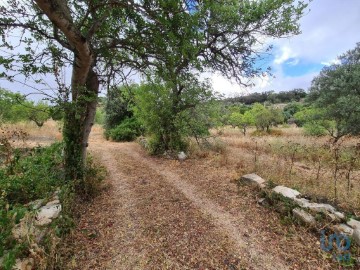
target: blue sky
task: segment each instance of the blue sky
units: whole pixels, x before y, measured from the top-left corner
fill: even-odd
[[[230,96],[248,92],[274,90],[279,91],[290,90],[296,88],[301,88],[308,89],[312,80],[324,66],[336,62],[337,57],[347,51],[355,47],[355,43],[360,42],[360,0],[315,0],[310,3],[309,7],[310,11],[301,19],[300,23],[302,34],[288,38],[269,41],[274,46],[271,57],[269,57],[266,64],[271,67],[275,78],[272,78],[267,76],[254,80],[256,86],[252,88],[243,88],[217,75],[212,76],[214,88],[217,91]]]

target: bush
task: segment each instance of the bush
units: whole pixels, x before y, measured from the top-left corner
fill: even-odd
[[[31,209],[23,204],[38,199],[43,198],[53,193],[59,187],[64,186],[63,175],[62,158],[61,154],[63,146],[60,142],[49,147],[39,148],[23,151],[18,149],[14,151],[10,163],[0,165],[0,257],[5,257],[0,268],[2,269],[12,269],[16,259],[20,257],[28,254],[28,248],[26,242],[22,243],[16,241],[12,234],[12,229],[25,215]]]
[[[105,113],[103,108],[99,107],[98,109],[97,107],[95,118],[95,123],[101,125],[103,125],[105,122]]]
[[[132,117],[133,118],[128,118],[123,121],[123,122],[113,129],[111,129],[105,132],[105,136],[108,140],[109,138],[115,141],[120,141],[118,142],[125,141],[134,141],[137,137],[141,135],[142,132],[140,124],[138,123],[136,119]]]
[[[307,123],[303,125],[304,130],[304,134],[310,136],[323,136],[327,134],[327,131],[323,126],[315,124],[316,123]]]
[[[15,152],[13,161],[7,167],[0,169],[0,190],[2,190],[2,195],[5,200],[12,204],[18,203],[23,204],[40,198],[44,198],[47,194],[51,194],[64,183],[63,179],[64,179],[62,167],[62,158],[61,154],[63,146],[61,143],[56,143],[49,147],[43,148],[40,147],[30,150],[26,153],[22,153],[18,150]]]

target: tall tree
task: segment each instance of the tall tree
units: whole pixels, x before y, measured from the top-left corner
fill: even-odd
[[[360,116],[360,43],[357,43],[356,47],[339,57],[340,63],[323,68],[319,75],[313,81],[310,90],[308,101],[312,102],[316,107],[322,110],[322,120],[329,120],[324,122],[334,121],[334,124],[328,133],[337,141],[342,137],[346,135],[360,135],[360,126],[359,122]]]
[[[32,0],[28,1],[6,0],[0,6],[0,34],[2,38],[0,47],[7,48],[10,55],[0,56],[0,62],[7,71],[0,74],[12,79],[12,75],[9,71],[19,72],[28,77],[38,73],[46,74],[53,73],[58,80],[61,67],[68,66],[72,68],[71,85],[65,85],[60,81],[59,91],[65,112],[64,129],[66,177],[70,179],[82,178],[89,135],[94,118],[100,84],[108,86],[118,74],[123,74],[127,67],[143,71],[150,67],[155,67],[157,73],[162,75],[164,80],[173,82],[174,109],[181,98],[183,87],[180,82],[187,79],[190,70],[195,69],[201,71],[205,68],[218,71],[228,77],[233,77],[242,83],[242,78],[254,76],[261,71],[253,67],[259,52],[256,49],[262,36],[278,37],[299,33],[297,22],[306,6],[302,1],[293,5],[294,0],[265,0],[257,1],[245,0],[241,1],[231,0],[204,0],[200,1],[190,0],[88,0],[84,1],[66,0]],[[24,50],[11,54],[19,41],[23,44]]]

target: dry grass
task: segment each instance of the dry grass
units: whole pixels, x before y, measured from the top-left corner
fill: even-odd
[[[334,169],[335,164],[333,151],[329,142],[330,138],[326,137],[316,138],[303,136],[301,128],[291,127],[289,128],[279,128],[283,135],[281,136],[269,136],[255,137],[250,135],[243,136],[240,130],[231,128],[225,128],[220,136],[227,146],[226,150],[223,150],[221,154],[214,154],[212,158],[215,166],[221,167],[225,166],[237,176],[248,173],[256,172],[264,178],[272,181],[277,184],[285,185],[299,190],[300,192],[309,196],[314,200],[331,202],[341,208],[347,211],[360,216],[360,161],[357,155],[350,177],[350,186],[346,177],[347,170],[349,162],[346,160],[339,163],[340,170],[337,176],[337,195],[335,199]],[[344,156],[348,155],[359,143],[359,138],[348,138],[342,143],[341,150]],[[196,156],[202,156],[198,152]],[[249,134],[254,130],[250,130]]]
[[[62,138],[61,130],[62,124],[58,122],[52,120],[48,120],[43,126],[39,128],[35,123],[31,122],[22,122],[14,124],[5,124],[0,127],[0,131],[5,130],[11,131],[12,130],[20,130],[28,134],[26,141],[26,146],[48,145],[56,141],[60,141]],[[19,147],[18,142],[13,142]]]

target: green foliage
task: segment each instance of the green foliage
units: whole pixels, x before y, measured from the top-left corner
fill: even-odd
[[[246,131],[247,127],[253,125],[255,121],[254,117],[253,116],[250,111],[247,111],[243,114],[236,112],[234,112],[230,115],[229,122],[233,127],[237,127],[242,129],[243,130],[243,134],[246,135]]]
[[[17,114],[14,114],[15,109],[20,103],[25,101],[24,97],[18,93],[14,93],[1,88],[0,89],[0,121],[4,121],[8,122],[12,121],[16,121],[18,116]]]
[[[306,135],[315,136],[320,136],[328,134],[333,136],[336,132],[335,122],[327,119],[326,110],[324,109],[312,107],[305,107],[294,115],[295,123],[299,126],[303,126]]]
[[[26,244],[19,243],[13,238],[12,229],[29,210],[24,204],[37,199],[44,198],[52,193],[64,184],[63,177],[64,179],[61,153],[63,145],[58,143],[46,148],[37,148],[25,151],[16,150],[13,155],[12,163],[0,165],[0,257],[4,256],[4,260],[2,265],[2,269],[12,269],[16,259],[27,252]]]
[[[303,125],[304,130],[304,134],[310,136],[323,136],[327,134],[327,130],[322,126],[316,123],[312,122],[308,122]]]
[[[214,120],[219,115],[217,112],[218,107],[213,96],[209,83],[200,81],[195,77],[188,77],[188,80],[182,82],[182,91],[178,92],[172,82],[167,82],[155,77],[145,84],[141,85],[135,93],[135,103],[134,112],[136,117],[146,129],[147,134],[151,136],[149,143],[150,152],[154,154],[159,154],[169,150],[174,151],[185,151],[188,145],[187,141],[189,136],[194,136],[198,141],[199,137],[209,135],[208,131],[211,126],[216,125]]]
[[[339,57],[340,64],[334,64],[328,67],[324,67],[318,76],[313,80],[309,95],[308,101],[313,103],[314,106],[322,110],[323,110],[323,120],[326,120],[334,122],[332,130],[328,133],[337,140],[343,136],[348,135],[360,135],[360,91],[360,43],[358,43],[354,49],[349,51],[343,55]]]
[[[6,52],[6,57],[0,57],[0,65],[5,72],[0,73],[0,77],[12,78],[14,74],[21,74],[31,79],[32,75],[54,73],[59,84],[59,99],[64,109],[64,131],[66,179],[82,178],[89,127],[95,106],[94,101],[99,91],[99,84],[103,82],[110,85],[128,70],[148,74],[149,69],[162,78],[172,92],[169,98],[174,100],[171,123],[166,131],[162,131],[161,140],[168,145],[181,141],[183,131],[174,131],[177,126],[182,129],[178,115],[183,109],[177,107],[184,97],[182,93],[192,88],[188,73],[199,73],[206,70],[217,71],[228,77],[234,77],[239,83],[245,77],[252,77],[266,72],[255,65],[260,50],[259,33],[265,37],[281,37],[300,33],[298,22],[307,6],[306,2],[291,0],[235,1],[231,0],[221,1],[194,1],[195,8],[190,8],[188,0],[148,1],[122,1],[121,4],[106,1],[100,5],[95,1],[57,1],[40,2],[6,0],[0,5],[0,33],[2,37],[0,44],[1,49]],[[61,69],[70,65],[73,67],[71,85],[64,85],[60,79]],[[14,49],[19,43],[25,48],[19,53],[14,53]],[[115,127],[120,122],[110,123],[109,128]],[[24,31],[25,38],[20,38],[19,31]],[[101,70],[101,80],[96,73]],[[271,48],[264,48],[264,53]]]
[[[50,108],[46,103],[42,102],[35,103],[32,101],[26,100],[24,96],[23,96],[18,93],[13,93],[9,91],[0,88],[0,121],[14,123],[22,121],[33,121],[37,126],[41,127],[44,123],[47,120],[51,117]]]
[[[260,93],[257,92],[246,95],[245,95],[238,97],[230,98],[226,99],[226,102],[235,103],[239,103],[249,105],[251,105],[255,103],[261,103],[268,102],[273,104],[278,103],[298,102],[303,98],[305,98],[307,94],[306,94],[305,90],[301,89],[292,89],[294,90],[286,91],[282,91],[277,93],[273,91],[269,91]]]
[[[303,108],[303,105],[301,103],[297,102],[291,102],[284,107],[283,112],[285,119],[285,121],[288,121],[294,118],[294,115],[298,112]]]
[[[255,126],[256,124],[257,129],[261,129],[262,131],[266,130],[268,132],[270,131],[270,127],[273,126],[283,123],[284,119],[282,112],[280,110],[273,108],[268,108],[258,103],[255,103],[250,111],[251,114],[254,120]]]
[[[106,136],[108,140],[109,138],[115,141],[121,142],[122,141],[133,141],[139,136],[142,134],[142,127],[134,117],[130,117],[132,118],[127,118],[120,123],[119,125],[112,129],[105,131],[105,136]]]
[[[36,148],[25,154],[18,151],[15,152],[14,161],[8,166],[0,169],[0,188],[3,198],[8,202],[12,204],[18,203],[23,204],[43,197],[55,191],[55,189],[63,184],[62,161],[61,152],[63,148],[63,144],[57,143],[49,147],[43,148]]]
[[[100,125],[104,125],[105,121],[105,117],[106,117],[104,110],[102,107],[98,107],[96,111],[95,119],[95,123]]]
[[[123,85],[119,87],[110,88],[107,94],[104,110],[105,114],[105,129],[108,130],[112,129],[118,126],[124,120],[133,116],[133,113],[131,109],[134,104],[132,96],[134,91],[138,86],[135,84],[129,86]]]

